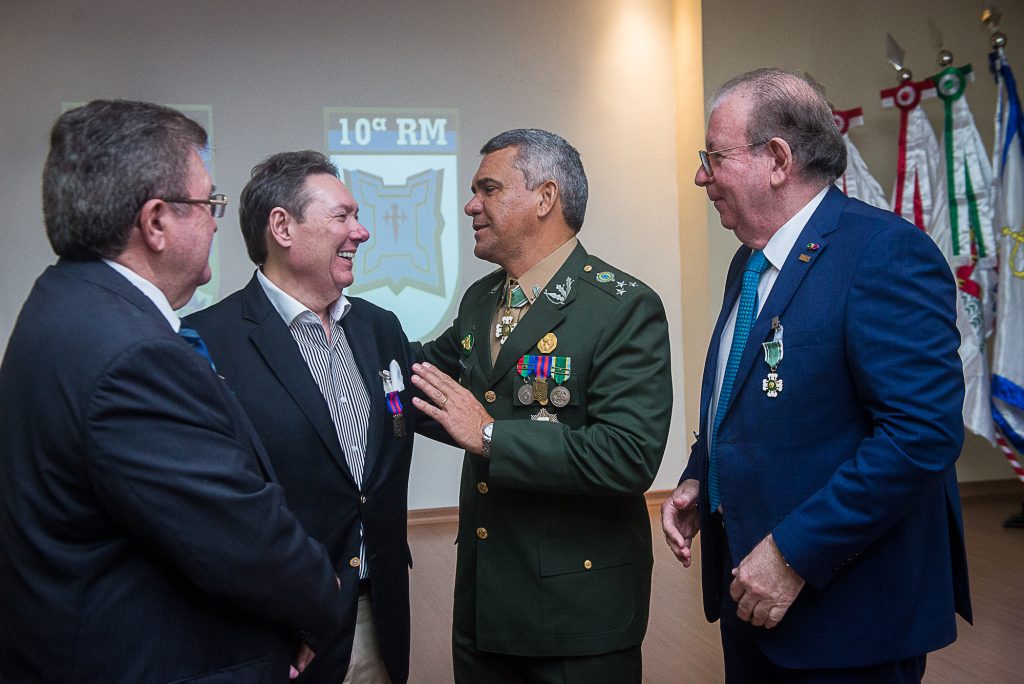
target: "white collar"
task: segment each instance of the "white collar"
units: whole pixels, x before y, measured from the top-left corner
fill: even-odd
[[[105,263],[128,280],[133,285],[143,293],[147,298],[151,300],[170,325],[173,331],[177,333],[181,326],[181,321],[172,308],[164,293],[152,283],[127,267],[111,260],[103,259]]]
[[[256,274],[258,280],[269,300],[288,327],[297,319],[304,316],[309,322],[321,323],[318,315],[276,285],[265,276],[258,268]],[[342,293],[337,300],[330,306],[330,316],[333,322],[339,322],[345,316],[353,304]]]
[[[830,186],[826,186],[778,230],[769,241],[763,250],[765,256],[775,269],[780,271],[795,243],[812,215],[824,198]]]

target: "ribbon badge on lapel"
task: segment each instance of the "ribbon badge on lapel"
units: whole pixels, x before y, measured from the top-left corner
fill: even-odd
[[[398,393],[405,389],[401,368],[396,360],[391,360],[389,369],[379,371],[379,376],[381,377],[388,410],[392,417],[393,435],[398,438],[405,437],[407,433],[405,423],[402,404]]]
[[[764,358],[769,367],[770,371],[762,382],[762,389],[769,398],[777,398],[783,389],[783,381],[777,373],[777,368],[783,357],[783,326],[777,316],[772,321],[773,339],[762,343],[764,351]]]

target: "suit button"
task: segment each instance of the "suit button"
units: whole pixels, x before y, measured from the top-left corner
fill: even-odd
[[[358,556],[354,556],[356,557],[352,557],[349,561],[349,565],[354,568],[358,568],[360,565],[360,560]]]
[[[484,395],[485,400],[489,403],[493,403],[496,399],[496,393],[492,390],[487,390]]]
[[[480,527],[476,529],[476,533],[479,539],[483,540],[487,539],[488,535],[486,528]]]
[[[365,504],[367,502],[367,498],[365,495],[361,495],[360,498],[360,502],[361,504]]]
[[[487,494],[489,490],[488,486],[486,482],[477,482],[477,488],[478,492],[482,494]]]
[[[592,561],[588,559],[584,561],[583,566],[584,568],[588,570],[592,568]]]

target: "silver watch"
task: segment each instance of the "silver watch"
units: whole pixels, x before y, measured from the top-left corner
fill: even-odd
[[[491,453],[492,442],[493,422],[483,425],[482,432],[482,455],[485,457],[489,457]]]

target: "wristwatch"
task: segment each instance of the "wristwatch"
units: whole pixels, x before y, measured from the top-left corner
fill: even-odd
[[[482,456],[490,458],[489,457],[491,453],[493,427],[494,423],[492,422],[483,426],[482,431]]]

